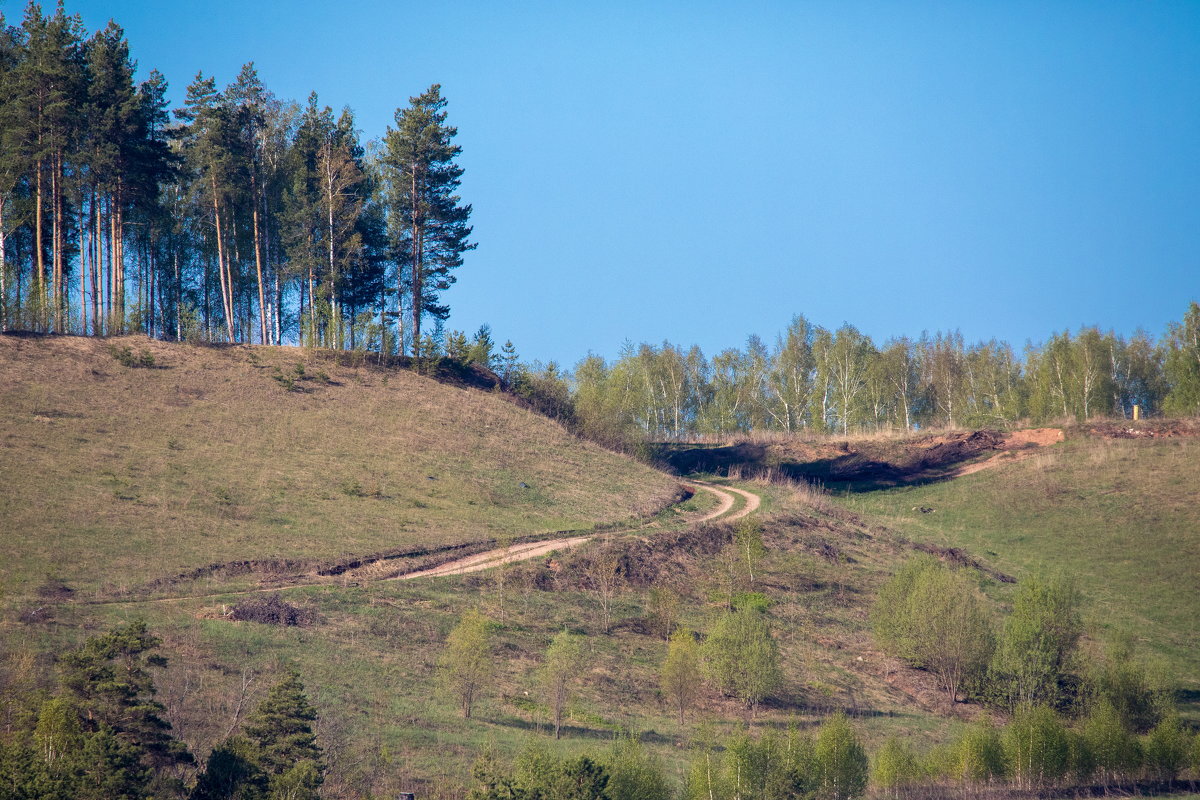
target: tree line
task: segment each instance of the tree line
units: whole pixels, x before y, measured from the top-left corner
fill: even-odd
[[[708,359],[698,347],[627,343],[612,362],[593,354],[582,360],[569,377],[571,410],[583,429],[598,438],[724,436],[748,432],[825,433],[952,427],[1005,427],[1023,420],[1086,420],[1101,417],[1131,418],[1135,404],[1143,415],[1200,413],[1200,305],[1191,302],[1183,318],[1157,340],[1142,331],[1129,337],[1091,327],[1053,334],[1047,342],[1017,352],[1009,343],[993,340],[968,345],[959,332],[891,338],[880,345],[849,323],[831,331],[797,315],[772,344],[752,335],[743,348],[730,348]]]
[[[140,84],[125,32],[114,21],[88,37],[80,18],[58,6],[52,15],[31,1],[19,26],[0,18],[0,328],[98,335],[140,332],[165,339],[274,344],[297,342],[316,346],[416,353],[430,333],[424,321],[441,322],[450,312],[442,297],[470,248],[470,207],[455,194],[462,177],[455,128],[447,123],[446,101],[436,83],[398,109],[382,140],[363,143],[350,108],[337,113],[312,93],[305,104],[279,99],[265,86],[251,62],[225,88],[200,72],[188,86],[183,108],[168,109],[166,77],[154,70]]]

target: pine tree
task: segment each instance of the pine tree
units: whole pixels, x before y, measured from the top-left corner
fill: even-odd
[[[80,132],[79,115],[73,112],[83,100],[84,72],[82,23],[78,16],[67,16],[60,4],[53,16],[45,17],[36,3],[30,2],[22,26],[25,44],[23,57],[15,68],[13,77],[18,97],[15,144],[19,155],[32,172],[34,297],[32,306],[35,326],[65,331],[66,249],[68,238],[65,182],[68,160],[77,144]]]
[[[107,634],[91,638],[80,648],[65,654],[62,660],[62,686],[91,727],[102,726],[120,739],[142,749],[152,766],[161,767],[192,762],[193,758],[183,743],[170,736],[171,725],[161,717],[166,708],[154,699],[155,689],[149,668],[166,666],[166,658],[150,654],[162,641],[150,634],[144,621],[137,621],[117,628]]]
[[[298,763],[304,761],[312,762],[316,766],[318,779],[324,767],[321,761],[322,753],[310,724],[318,718],[306,695],[298,673],[292,670],[268,691],[267,696],[248,719],[244,729],[245,735],[255,747],[255,761],[271,776],[281,775]]]
[[[9,302],[9,285],[10,263],[8,256],[8,236],[15,223],[12,207],[15,191],[25,170],[25,163],[21,151],[21,110],[17,68],[24,54],[24,42],[21,29],[10,26],[0,12],[0,332],[8,330],[12,313]]]
[[[455,162],[462,149],[452,143],[458,129],[446,124],[445,100],[441,95],[441,86],[435,83],[425,92],[411,99],[408,108],[397,109],[395,116],[396,128],[389,127],[384,138],[386,150],[382,161],[388,172],[389,196],[389,226],[397,257],[402,266],[398,287],[402,296],[408,294],[412,325],[407,334],[414,357],[420,357],[421,321],[425,315],[442,320],[447,318],[450,309],[440,301],[440,294],[456,281],[452,271],[462,264],[464,253],[476,246],[468,241],[472,229],[467,223],[472,209],[453,194],[460,184],[463,171]],[[398,334],[402,347],[406,337],[401,320]]]

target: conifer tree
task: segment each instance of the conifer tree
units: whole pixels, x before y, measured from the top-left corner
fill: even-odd
[[[149,668],[166,666],[166,658],[149,653],[162,642],[150,633],[144,621],[137,621],[88,640],[81,648],[66,654],[62,660],[62,685],[84,719],[89,721],[93,729],[102,726],[120,739],[143,749],[150,764],[159,767],[192,762],[192,757],[184,744],[170,736],[171,725],[161,717],[166,708],[154,698],[155,689]]]
[[[248,719],[243,732],[254,746],[256,762],[271,776],[280,776],[300,762],[310,762],[316,767],[318,779],[324,767],[321,761],[322,753],[310,724],[317,719],[317,713],[309,702],[298,673],[292,670],[270,689],[266,697]]]
[[[422,94],[410,98],[410,105],[395,112],[395,128],[389,127],[384,138],[386,150],[382,161],[388,172],[389,229],[400,268],[397,282],[401,296],[408,295],[412,325],[406,337],[401,319],[398,340],[411,342],[414,357],[420,357],[421,319],[427,315],[439,320],[447,319],[449,308],[440,301],[440,294],[456,281],[452,271],[462,264],[464,253],[476,246],[468,241],[472,229],[467,223],[472,210],[454,192],[460,186],[463,169],[454,162],[462,148],[452,143],[458,129],[446,124],[446,99],[442,97],[440,85],[434,84]]]

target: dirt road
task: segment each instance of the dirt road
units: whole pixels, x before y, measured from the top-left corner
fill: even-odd
[[[536,558],[557,550],[569,549],[590,541],[593,536],[578,536],[510,546],[468,556],[437,566],[397,576],[390,579],[403,580],[464,574],[480,571],[499,565]],[[733,487],[721,486],[699,481],[691,481],[688,488],[705,490],[718,498],[718,507],[695,520],[692,524],[720,519],[727,521],[741,519],[760,508],[761,498],[754,493]],[[745,502],[743,506],[734,511],[739,495]]]
[[[389,574],[386,562],[370,562],[340,574],[337,581],[370,582],[385,580],[406,580],[472,573],[500,565],[536,558],[554,551],[575,547],[594,539],[594,534],[567,537],[515,544],[468,555],[439,564],[399,575]],[[718,520],[738,520],[760,508],[761,498],[754,493],[733,487],[720,486],[700,481],[688,481],[687,486],[693,490],[703,490],[716,496],[719,502],[716,508],[690,520],[691,524]],[[311,572],[270,586],[230,591],[212,591],[203,593],[139,599],[126,598],[90,601],[89,604],[102,605],[131,602],[170,602],[175,600],[254,595],[275,592],[296,586],[329,584],[334,581]],[[638,528],[599,534],[609,536],[635,532]],[[744,503],[737,508],[739,497]]]

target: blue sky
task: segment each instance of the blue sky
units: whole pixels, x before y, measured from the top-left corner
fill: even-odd
[[[143,73],[155,67],[167,75],[177,100],[198,69],[226,83],[251,59],[277,96],[302,100],[314,89],[327,105],[353,107],[366,139],[381,136],[397,107],[435,81],[441,83],[463,150],[463,198],[474,205],[475,250],[448,294],[452,327],[472,330],[485,320],[526,357],[572,364],[590,350],[611,357],[624,340],[699,344],[709,356],[756,333],[771,340],[797,312],[831,328],[847,320],[875,338],[959,328],[969,341],[997,336],[1017,345],[1084,324],[1159,334],[1200,292],[1200,2],[537,2],[205,2],[67,1],[91,31],[113,17],[125,27]],[[0,9],[18,20],[24,4],[8,1]]]

